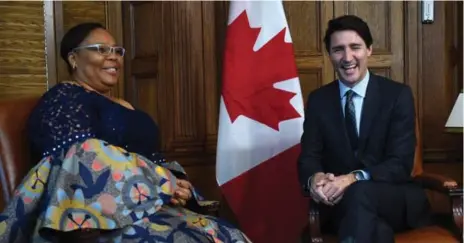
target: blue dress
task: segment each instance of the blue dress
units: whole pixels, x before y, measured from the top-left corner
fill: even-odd
[[[83,141],[89,138],[99,138],[113,145],[125,148],[129,152],[138,153],[153,161],[157,161],[162,158],[158,153],[158,128],[152,119],[145,113],[137,109],[131,110],[95,92],[89,91],[78,85],[71,83],[60,83],[44,95],[38,106],[31,114],[28,125],[29,137],[32,143],[32,147],[35,152],[41,152],[43,156],[52,155],[58,155],[69,148],[73,143]]]
[[[28,132],[33,153],[42,159],[32,168],[15,191],[13,198],[0,216],[0,242],[53,242],[57,232],[91,229],[102,231],[100,242],[249,242],[244,234],[229,224],[215,217],[198,214],[188,209],[170,204],[170,200],[176,188],[176,178],[186,179],[187,175],[180,165],[174,162],[168,163],[158,151],[159,129],[149,115],[138,109],[129,109],[95,92],[89,91],[74,83],[62,82],[45,93],[32,113],[28,122]],[[193,202],[197,205],[209,204],[193,189]]]

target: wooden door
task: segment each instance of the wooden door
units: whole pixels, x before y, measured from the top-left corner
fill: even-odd
[[[333,18],[346,14],[354,14],[364,19],[368,24],[374,39],[373,50],[373,54],[369,59],[369,67],[372,72],[394,79],[399,82],[404,82],[404,49],[403,2],[386,2],[382,1],[366,2],[342,2],[323,1],[307,2],[284,2],[285,10],[294,45],[296,61],[303,95],[305,101],[310,92],[325,84],[332,82],[336,76],[325,49],[323,41],[328,21]]]
[[[333,2],[325,1],[310,1],[296,2],[284,2],[284,6],[289,27],[292,37],[294,48],[295,57],[299,75],[302,92],[305,102],[309,93],[323,85],[329,83],[334,80],[334,72],[323,43],[323,39],[325,32],[326,23],[333,17]]]
[[[215,41],[215,23],[220,25],[221,21],[215,21],[214,2],[135,2],[123,2],[124,44],[128,50],[125,59],[125,87],[126,99],[136,107],[145,111],[157,122],[161,132],[161,150],[166,156],[168,160],[176,160],[184,166],[188,173],[190,179],[205,197],[216,199],[220,198],[215,179],[215,158],[218,109],[218,90],[217,65]]]
[[[337,17],[346,14],[351,14],[359,16],[366,21],[369,26],[373,39],[373,53],[369,60],[368,66],[371,71],[375,73],[392,79],[399,82],[405,82],[404,57],[404,27],[403,18],[404,14],[403,9],[404,2],[386,1],[352,1],[342,2],[334,1],[334,16]]]

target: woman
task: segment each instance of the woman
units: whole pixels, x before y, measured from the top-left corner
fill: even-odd
[[[0,242],[53,242],[79,240],[106,242],[249,242],[241,232],[222,221],[213,217],[197,214],[187,209],[209,202],[202,201],[190,183],[181,167],[175,163],[166,163],[161,154],[156,152],[158,133],[157,126],[147,114],[134,108],[128,102],[108,96],[110,89],[117,83],[123,64],[124,48],[115,45],[115,40],[102,25],[94,23],[83,23],[69,30],[63,38],[61,45],[61,57],[67,62],[73,81],[61,82],[44,94],[29,118],[28,127],[30,141],[34,152],[41,154],[42,159],[29,173],[15,192],[15,196],[0,217]]]

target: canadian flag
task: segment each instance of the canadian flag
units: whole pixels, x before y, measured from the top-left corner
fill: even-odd
[[[224,58],[223,81],[220,110],[217,152],[217,181],[242,230],[255,243],[273,243],[296,242],[307,222],[308,208],[308,199],[303,198],[297,175],[297,160],[300,149],[300,139],[303,131],[304,107],[293,51],[291,37],[281,1],[233,1],[230,6]]]

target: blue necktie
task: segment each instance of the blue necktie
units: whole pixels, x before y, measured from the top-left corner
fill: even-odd
[[[353,100],[353,96],[356,94],[352,90],[348,90],[345,94],[346,98],[345,109],[345,126],[350,143],[353,151],[356,151],[358,147],[358,135],[356,125],[356,117],[355,108]]]

